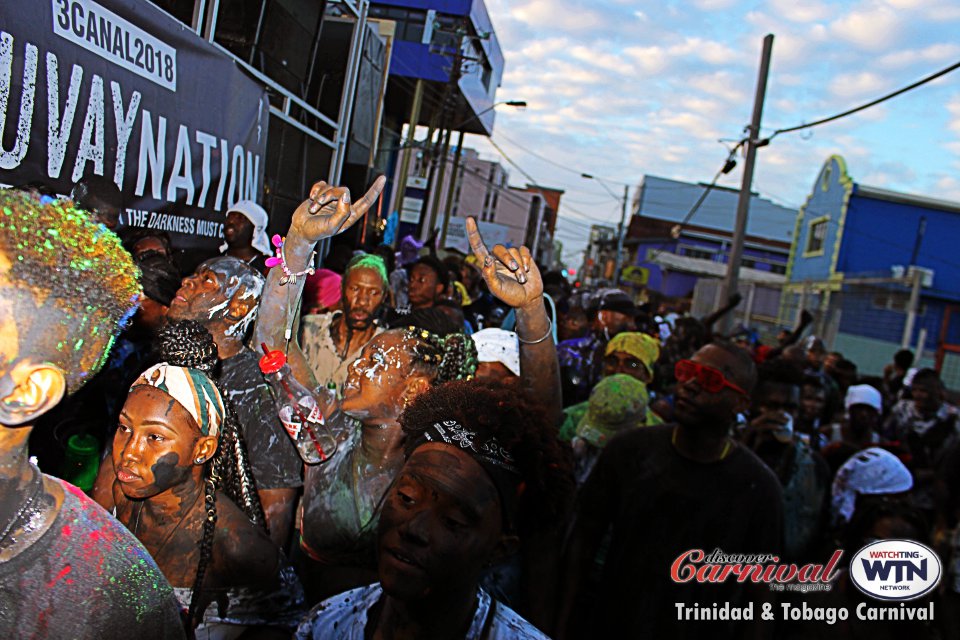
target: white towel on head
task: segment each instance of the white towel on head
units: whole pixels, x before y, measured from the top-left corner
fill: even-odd
[[[496,328],[489,328],[475,332],[472,336],[477,349],[479,362],[500,362],[515,375],[520,376],[520,358],[518,337],[516,333]]]
[[[237,212],[245,216],[254,226],[252,241],[251,245],[261,253],[267,256],[272,256],[273,252],[271,249],[270,241],[266,230],[268,222],[268,214],[261,206],[251,200],[242,200],[229,207],[225,213],[226,216],[231,212]],[[219,247],[221,252],[226,250],[228,244],[224,243]]]
[[[854,512],[857,495],[883,495],[900,493],[910,490],[913,486],[913,479],[909,470],[895,455],[884,449],[877,447],[872,447],[852,455],[838,470],[832,486],[832,506],[835,517],[842,522],[849,522]]]

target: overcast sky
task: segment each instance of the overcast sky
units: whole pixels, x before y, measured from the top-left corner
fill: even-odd
[[[618,223],[620,206],[598,183],[579,178],[581,171],[608,178],[610,189],[621,193],[623,181],[631,184],[631,194],[644,173],[691,182],[709,182],[721,165],[751,116],[763,36],[771,32],[775,37],[763,122],[763,134],[838,113],[881,96],[960,61],[960,3],[919,0],[867,0],[860,2],[700,0],[696,2],[609,0],[486,0],[507,64],[497,100],[522,99],[530,104],[523,112],[500,106],[492,140],[540,184],[566,189],[558,231],[567,264],[578,267],[591,221]],[[878,106],[829,125],[780,136],[759,151],[753,189],[778,203],[796,208],[802,205],[824,160],[836,152],[846,159],[851,176],[857,183],[960,201],[960,70]],[[482,137],[468,136],[468,143],[490,160],[498,154]],[[740,166],[719,184],[738,188],[741,180]],[[528,182],[519,171],[505,163],[516,186]]]

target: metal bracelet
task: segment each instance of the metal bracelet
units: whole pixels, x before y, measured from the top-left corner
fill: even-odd
[[[548,328],[545,334],[540,338],[536,340],[526,340],[522,338],[518,335],[518,342],[522,344],[530,345],[534,345],[543,342],[552,336],[552,322],[548,317]]]

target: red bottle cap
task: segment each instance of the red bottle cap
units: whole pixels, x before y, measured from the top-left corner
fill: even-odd
[[[269,352],[260,358],[259,363],[260,370],[265,374],[273,374],[279,371],[286,365],[287,361],[285,354],[281,351],[275,350]]]

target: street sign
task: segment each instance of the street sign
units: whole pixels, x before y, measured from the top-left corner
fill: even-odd
[[[647,284],[649,280],[649,269],[642,267],[630,265],[624,268],[621,277],[621,281],[640,286],[643,286]]]

